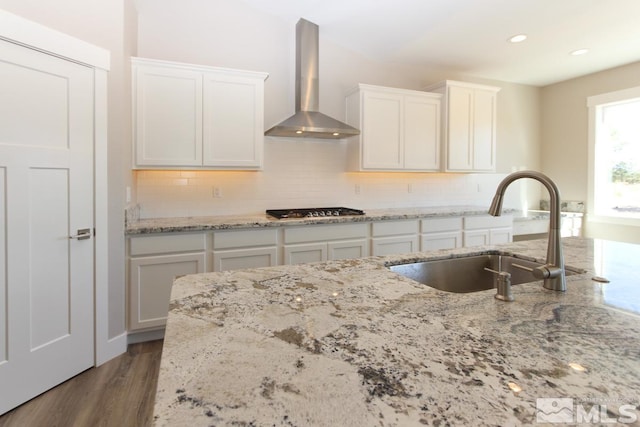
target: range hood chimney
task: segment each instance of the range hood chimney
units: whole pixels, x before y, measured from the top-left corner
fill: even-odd
[[[359,130],[319,112],[319,67],[318,63],[319,53],[319,29],[316,24],[301,18],[296,25],[296,76],[295,99],[295,114],[264,133],[268,136],[301,137],[335,139],[340,139],[359,134]]]

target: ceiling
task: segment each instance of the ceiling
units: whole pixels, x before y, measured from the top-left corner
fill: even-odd
[[[319,25],[321,37],[378,61],[419,65],[475,77],[539,86],[543,86],[640,60],[640,0],[269,0],[243,0],[248,4],[282,19],[293,28],[300,16]],[[518,44],[509,43],[508,39],[515,34],[527,34],[527,40]],[[570,52],[584,48],[590,49],[586,55],[572,56]]]

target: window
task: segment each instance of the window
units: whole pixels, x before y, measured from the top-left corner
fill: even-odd
[[[633,223],[640,223],[640,87],[591,97],[588,100],[590,124],[590,189],[589,212],[598,217],[607,217],[613,219],[633,219]]]

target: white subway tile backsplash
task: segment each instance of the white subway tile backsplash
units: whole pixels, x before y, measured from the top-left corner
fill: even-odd
[[[141,218],[186,216],[248,214],[260,213],[269,208],[291,208],[316,206],[341,205],[364,209],[396,207],[423,207],[450,205],[489,205],[498,184],[505,174],[382,173],[368,173],[346,172],[346,142],[320,142],[269,138],[265,144],[264,171],[136,171],[137,195]],[[220,197],[214,197],[214,187],[219,189]],[[360,190],[356,195],[356,184]]]

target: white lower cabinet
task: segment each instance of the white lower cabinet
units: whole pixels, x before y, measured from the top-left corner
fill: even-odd
[[[495,217],[488,215],[465,217],[464,220],[463,241],[465,247],[488,245],[513,242],[513,217],[509,215]]]
[[[128,322],[130,331],[160,328],[165,326],[168,313],[169,302],[173,281],[178,277],[189,274],[204,273],[206,266],[205,233],[195,234],[173,234],[133,237],[129,239],[129,305]]]
[[[175,279],[183,275],[219,271],[366,257],[370,255],[387,255],[508,242],[512,241],[513,225],[512,216],[492,217],[488,216],[455,217],[313,225],[220,230],[211,232],[173,233],[131,236],[127,245],[129,294],[128,324],[130,332],[143,334],[164,328],[166,322],[172,285]]]
[[[283,247],[284,259],[284,264],[296,264],[332,260],[358,258],[368,256],[368,223],[359,223],[357,224],[336,224],[294,227],[288,227],[284,229],[284,243]]]
[[[463,217],[451,217],[449,218],[434,218],[421,220],[421,251],[459,248],[463,246]]]
[[[372,225],[371,254],[377,256],[410,253],[419,251],[419,220],[409,220],[407,221],[386,221],[374,222]]]
[[[240,269],[265,267],[278,265],[277,247],[278,241],[278,230],[274,228],[272,229],[240,230],[231,230],[217,231],[213,233],[212,254],[213,265],[211,271],[222,271]]]

